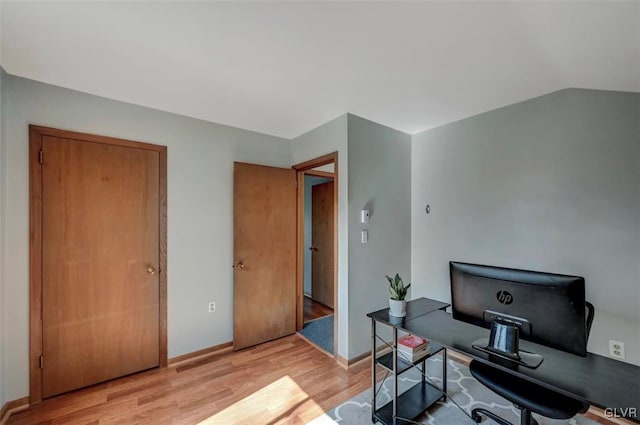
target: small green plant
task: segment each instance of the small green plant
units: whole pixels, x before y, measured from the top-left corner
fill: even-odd
[[[409,284],[405,286],[400,276],[396,273],[394,279],[387,275],[385,276],[389,282],[389,289],[390,299],[395,300],[401,301],[405,299],[407,292],[411,285]]]

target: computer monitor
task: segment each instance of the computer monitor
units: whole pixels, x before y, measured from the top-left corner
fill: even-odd
[[[585,303],[585,283],[582,277],[513,269],[456,262],[450,262],[451,295],[453,318],[487,328],[491,329],[490,338],[484,338],[475,342],[473,347],[529,367],[537,367],[542,361],[542,357],[534,353],[519,350],[519,337],[524,339],[581,356],[586,356],[587,334]]]

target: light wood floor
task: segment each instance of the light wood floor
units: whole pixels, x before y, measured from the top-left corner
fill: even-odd
[[[134,424],[162,424],[252,425],[299,424],[305,423],[370,387],[369,361],[357,364],[347,371],[336,365],[334,361],[294,335],[244,350],[196,361],[172,368],[151,370],[46,400],[32,408],[13,415],[7,423],[12,425],[107,424],[129,425]],[[601,424],[631,423],[626,421],[613,422],[591,412],[585,416]],[[457,360],[464,364],[469,362],[463,358]],[[378,381],[385,374],[381,371]]]
[[[304,323],[324,317],[333,314],[334,310],[318,302],[317,302],[306,296],[304,296]]]
[[[26,411],[13,415],[8,423],[13,425],[104,424],[237,424],[260,425],[305,423],[370,387],[370,370],[368,361],[355,366],[348,371],[295,335],[244,350],[217,356],[173,368],[152,370],[49,399]]]

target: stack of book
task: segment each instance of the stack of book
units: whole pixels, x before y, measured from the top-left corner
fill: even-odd
[[[414,335],[408,335],[398,339],[398,357],[406,361],[414,363],[430,353],[429,341],[427,339]]]

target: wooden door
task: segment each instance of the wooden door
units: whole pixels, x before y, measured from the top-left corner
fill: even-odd
[[[239,163],[235,163],[234,170],[234,346],[236,350],[294,333],[296,322],[296,170]]]
[[[334,309],[334,239],[334,182],[328,182],[312,186],[312,293],[312,299]]]
[[[42,140],[42,253],[43,397],[48,397],[159,365],[159,152],[151,150],[45,136]]]

